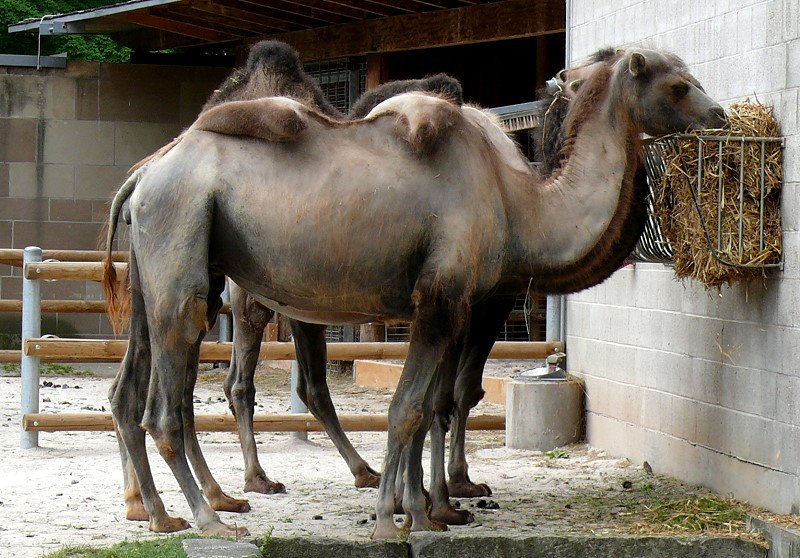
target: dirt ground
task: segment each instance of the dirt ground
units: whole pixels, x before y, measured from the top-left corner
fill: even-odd
[[[477,519],[472,525],[452,528],[455,532],[571,533],[656,532],[673,530],[657,512],[674,501],[701,501],[708,493],[647,472],[642,466],[583,445],[571,446],[549,454],[505,448],[503,432],[472,432],[467,435],[471,479],[490,484],[495,494],[487,499],[462,500],[460,506],[472,509]],[[32,558],[67,545],[106,545],[126,539],[152,537],[145,523],[125,521],[118,447],[113,433],[39,433],[39,449],[19,449],[19,377],[0,377],[0,536],[4,556]],[[270,478],[286,483],[288,493],[280,495],[246,494],[254,510],[244,515],[221,513],[224,521],[248,526],[252,537],[261,537],[271,529],[275,535],[312,534],[366,540],[373,529],[375,490],[354,488],[348,469],[325,434],[310,433],[308,442],[297,441],[286,434],[258,433],[260,459]],[[111,378],[60,376],[42,377],[41,399],[43,412],[107,411],[106,395]],[[243,467],[237,437],[232,433],[200,433],[200,440],[206,457],[221,486],[232,496],[242,497]],[[340,413],[385,413],[392,394],[355,387],[349,377],[331,377],[332,396]],[[261,366],[258,376],[257,413],[286,413],[290,409],[287,366]],[[156,483],[170,513],[191,519],[187,504],[167,467],[151,443],[149,449]],[[222,371],[205,371],[196,390],[196,413],[224,413],[228,411],[221,388]],[[376,469],[381,469],[386,433],[351,433],[353,443]],[[731,517],[712,527],[717,532],[737,535],[743,533],[742,510],[734,506]],[[481,403],[478,413],[501,413],[501,406]],[[515,362],[499,369],[524,368],[525,363]]]

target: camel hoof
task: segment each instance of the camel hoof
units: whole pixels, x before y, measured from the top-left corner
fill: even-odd
[[[212,499],[209,503],[212,509],[216,511],[224,511],[238,513],[245,513],[251,510],[248,500],[240,499],[236,499],[223,494],[223,496]]]
[[[403,531],[396,526],[393,522],[389,521],[382,524],[377,523],[375,529],[371,535],[371,540],[391,540],[400,538],[403,533]]]
[[[438,510],[435,509],[431,510],[430,516],[432,520],[443,523],[447,525],[465,525],[474,522],[474,515],[467,510],[454,509],[451,505]]]
[[[249,530],[243,526],[231,526],[221,522],[222,521],[212,521],[200,527],[201,532],[205,535],[209,535],[236,538],[249,536]]]
[[[354,483],[356,488],[378,488],[380,483],[380,474],[378,474],[373,471],[370,471],[361,473],[355,476]]]
[[[244,492],[255,492],[263,494],[275,494],[286,493],[286,489],[283,483],[272,481],[266,478],[256,477],[245,482]]]
[[[478,484],[467,481],[469,482],[457,483],[448,483],[448,492],[451,497],[460,498],[471,498],[492,496],[492,489],[485,483]]]
[[[162,519],[158,520],[151,518],[149,528],[151,531],[161,533],[169,533],[188,529],[190,526],[189,522],[180,517],[176,517],[164,516]]]
[[[149,521],[149,516],[142,503],[140,499],[135,501],[130,501],[126,502],[126,519],[132,521]]]

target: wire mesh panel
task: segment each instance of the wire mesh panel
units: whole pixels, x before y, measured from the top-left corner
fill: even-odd
[[[344,58],[308,63],[304,66],[306,73],[316,80],[329,101],[340,111],[346,113],[365,88],[366,72],[366,61],[362,58]]]

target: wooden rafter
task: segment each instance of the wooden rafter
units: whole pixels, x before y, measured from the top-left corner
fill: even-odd
[[[270,0],[267,3],[262,0],[241,0],[242,2],[252,5],[255,9],[259,9],[270,16],[282,19],[306,27],[314,27],[325,25],[340,24],[347,20],[331,12],[324,12],[321,10],[311,10],[289,0]]]
[[[372,52],[388,52],[457,45],[524,37],[529,37],[564,31],[565,23],[565,5],[563,0],[506,0],[498,2],[377,19],[307,30],[277,34],[269,37],[291,43],[307,61],[361,55]]]
[[[260,35],[259,31],[234,19],[225,17],[219,17],[210,18],[202,12],[187,7],[177,6],[159,12],[159,15],[185,24],[198,26],[207,28],[218,32],[224,36],[240,37],[242,38],[256,36]]]
[[[125,15],[126,20],[132,23],[148,27],[167,32],[194,38],[209,42],[219,42],[225,40],[229,40],[223,34],[217,31],[196,25],[181,22],[148,13],[138,12],[132,12]]]

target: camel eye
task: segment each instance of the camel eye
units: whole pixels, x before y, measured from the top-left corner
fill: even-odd
[[[682,83],[676,84],[672,86],[672,93],[678,100],[684,97],[688,94],[689,88],[688,84],[684,82]]]

